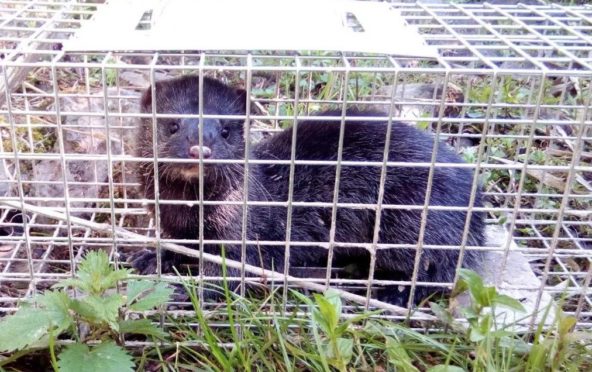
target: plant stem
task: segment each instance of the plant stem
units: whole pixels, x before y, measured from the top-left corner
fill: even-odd
[[[59,368],[55,352],[55,338],[52,330],[50,330],[49,335],[49,347],[51,362],[54,371],[59,372]]]

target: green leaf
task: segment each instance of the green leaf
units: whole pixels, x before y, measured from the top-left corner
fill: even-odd
[[[76,313],[83,319],[92,323],[96,323],[99,322],[99,318],[95,312],[95,309],[89,304],[85,301],[76,299],[71,300],[71,309]]]
[[[325,299],[332,305],[335,313],[338,319],[341,317],[342,311],[342,303],[341,298],[339,292],[333,289],[328,289],[324,294]]]
[[[440,305],[436,303],[433,302],[429,302],[429,305],[432,311],[438,319],[442,322],[447,325],[452,325],[454,321],[454,319],[451,313],[446,309]]]
[[[383,328],[381,325],[374,321],[370,320],[365,324],[363,330],[370,335],[377,337],[381,337],[384,335]]]
[[[118,282],[126,279],[130,276],[131,271],[127,269],[119,269],[113,271],[101,280],[100,286],[101,290],[107,290],[105,289],[115,288]]]
[[[485,339],[485,335],[483,334],[479,328],[471,328],[470,333],[470,341],[473,342],[479,342]]]
[[[489,334],[492,338],[503,339],[514,336],[514,333],[506,330],[500,329],[502,330],[493,331],[489,332]]]
[[[72,300],[72,309],[78,313],[90,323],[99,323],[104,322],[109,324],[112,329],[116,330],[118,329],[118,325],[117,321],[119,313],[119,309],[125,302],[124,297],[118,294],[116,294],[106,297],[101,297],[94,295],[86,297],[81,300]]]
[[[536,344],[532,346],[530,351],[528,355],[527,366],[524,370],[533,371],[544,371],[545,369],[546,359],[548,354],[548,350],[546,349],[544,345]]]
[[[84,284],[85,290],[95,294],[100,293],[101,284],[100,284],[102,279],[107,276],[113,271],[109,264],[108,255],[103,251],[90,251],[81,262],[78,268],[77,275]]]
[[[450,295],[451,299],[463,293],[468,290],[468,285],[466,281],[461,277],[461,280],[458,280]]]
[[[0,351],[5,352],[9,352],[22,349],[38,341],[43,337],[47,335],[48,331],[52,323],[44,311],[37,308],[22,308],[13,315],[3,318],[0,322]]]
[[[409,371],[420,371],[412,364],[412,360],[405,349],[398,341],[391,337],[386,337],[386,349],[389,363],[396,367],[396,368],[406,372]]]
[[[144,292],[148,292],[155,282],[148,280],[130,280],[127,284],[127,300],[126,305],[128,306],[139,298]]]
[[[487,335],[491,333],[493,322],[493,317],[489,314],[485,314],[480,321],[479,327],[480,331],[483,335]]]
[[[468,285],[469,289],[478,288],[482,288],[483,286],[483,281],[481,277],[475,272],[471,270],[463,268],[459,268],[459,277]]]
[[[524,312],[526,311],[522,304],[517,300],[513,298],[506,295],[503,295],[499,294],[494,298],[494,302],[496,305],[500,305],[520,312]]]
[[[315,294],[315,298],[317,306],[313,311],[312,315],[314,321],[316,321],[323,332],[329,335],[333,334],[337,326],[339,320],[337,314],[336,310],[333,305],[329,300],[323,296]]]
[[[114,270],[109,263],[109,259],[107,253],[103,251],[92,251],[87,254],[78,267],[77,275],[80,282],[71,281],[71,283],[80,286],[80,288],[92,294],[100,294],[110,288],[114,288],[117,282],[128,277],[131,271],[126,269]]]
[[[459,276],[466,284],[474,301],[476,301],[480,306],[485,307],[491,305],[487,299],[487,294],[484,293],[485,289],[482,278],[475,272],[471,270],[462,268],[459,271]]]
[[[563,337],[569,333],[577,323],[577,319],[575,317],[571,316],[567,316],[559,320],[559,335]]]
[[[107,297],[102,297],[90,296],[84,299],[89,305],[94,307],[97,315],[99,319],[109,323],[114,330],[117,330],[118,326],[117,321],[119,317],[119,308],[123,306],[126,300],[119,294],[114,294]]]
[[[96,346],[91,349],[86,344],[74,344],[67,346],[63,352],[59,355],[58,365],[61,372],[77,372],[81,371],[90,372],[119,372],[134,371],[134,364],[131,357],[124,349],[109,341]]]
[[[149,319],[139,319],[137,320],[124,320],[119,322],[119,332],[122,333],[140,334],[157,337],[157,338],[162,339],[166,338],[169,335],[163,331],[159,328],[154,325]]]
[[[369,311],[361,313],[349,318],[342,322],[340,324],[337,328],[335,333],[338,335],[342,335],[349,327],[350,325],[355,324],[372,317],[381,314],[384,310],[377,310],[373,311]]]
[[[23,303],[21,308],[18,312],[11,316],[6,317],[0,321],[0,351],[9,351],[18,350],[41,341],[46,346],[44,337],[48,334],[51,328],[55,337],[67,329],[74,326],[74,321],[70,315],[69,311],[70,299],[66,293],[59,291],[47,291],[42,295],[38,295],[37,302],[38,307],[34,307],[29,303]]]
[[[134,311],[144,311],[152,309],[170,300],[174,291],[172,287],[165,283],[159,283],[155,285],[155,281],[143,280],[135,280],[128,283],[127,296],[128,294],[127,305]]]
[[[313,303],[309,297],[301,293],[291,289],[290,292],[290,294],[296,298],[299,301],[310,306],[314,305],[313,304]]]
[[[53,285],[52,288],[56,289],[57,288],[66,288],[70,287],[80,289],[84,291],[89,292],[90,287],[89,289],[86,284],[86,283],[79,279],[73,278],[69,278],[61,281]]]
[[[488,287],[483,287],[481,292],[480,295],[479,303],[484,307],[491,307],[494,302],[494,301],[498,295],[497,292],[496,288],[492,286],[486,286]]]
[[[471,308],[461,308],[461,312],[463,315],[469,322],[477,320],[479,316],[475,310]]]
[[[429,121],[418,121],[417,124],[417,128],[422,130],[426,130],[428,127],[430,123]]]
[[[427,372],[466,372],[463,368],[455,366],[443,365],[437,365],[428,369]]]
[[[44,312],[47,316],[49,320],[56,329],[54,336],[69,328],[74,327],[75,323],[70,313],[70,309],[71,299],[69,298],[67,293],[60,291],[46,291],[43,295],[39,296],[37,301],[40,306],[44,308]]]
[[[343,364],[348,364],[351,359],[353,355],[353,339],[340,338],[338,339],[337,340],[337,347],[340,357],[340,359],[345,363]]]
[[[504,337],[500,338],[499,343],[499,347],[509,350],[515,354],[522,355],[528,355],[531,349],[531,345],[519,338],[514,338],[515,334],[511,332],[508,332],[512,334],[508,337]]]

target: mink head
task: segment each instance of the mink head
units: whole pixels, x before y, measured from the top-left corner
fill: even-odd
[[[199,133],[200,119],[174,117],[174,115],[199,115],[199,100],[203,98],[203,115],[246,115],[246,91],[232,88],[216,80],[204,77],[202,95],[199,91],[199,76],[190,75],[161,81],[155,83],[155,100],[150,87],[145,91],[141,100],[141,112],[151,114],[153,111],[153,104],[157,105],[155,113],[172,116],[157,118],[157,146],[159,158],[193,159],[193,162],[160,162],[159,169],[161,178],[182,180],[189,182],[197,182],[199,174],[199,158],[208,159],[244,159],[244,119],[216,118],[203,118],[202,146],[199,146]],[[140,136],[141,148],[140,157],[153,157],[153,118],[143,118]],[[204,164],[204,177],[217,177],[241,165],[238,164],[217,164]]]

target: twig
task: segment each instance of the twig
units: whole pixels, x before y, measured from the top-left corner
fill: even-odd
[[[140,241],[151,244],[156,244],[156,239],[137,234],[120,227],[113,227],[109,224],[99,223],[92,222],[75,216],[70,216],[69,220],[71,224],[89,228],[95,231],[127,239]],[[303,281],[299,278],[254,266],[248,264],[244,264],[245,271],[255,275],[263,276],[269,279],[280,281],[288,280],[295,283],[300,287],[321,292],[327,290],[325,285]],[[0,201],[0,205],[4,205],[16,209],[21,209],[28,212],[35,213],[61,221],[67,221],[66,215],[46,207],[40,207],[24,203],[13,201]],[[161,242],[159,246],[172,252],[196,258],[199,258],[200,252],[177,244]],[[240,269],[244,266],[241,262],[228,259],[224,259],[220,256],[203,252],[202,257],[206,261],[220,265],[224,264],[235,269]],[[407,315],[408,309],[371,298],[369,305],[377,308],[386,310],[395,314],[402,315]],[[362,305],[366,305],[366,297],[358,295],[336,288],[335,290],[345,299]],[[437,321],[437,317],[418,311],[413,311],[413,318],[417,320]]]

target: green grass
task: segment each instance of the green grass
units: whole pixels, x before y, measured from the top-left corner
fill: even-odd
[[[592,332],[575,330],[576,318],[562,313],[560,307],[543,309],[543,320],[529,332],[519,331],[515,324],[501,322],[500,307],[517,312],[519,321],[527,318],[520,302],[501,294],[493,287],[487,286],[476,273],[463,269],[452,297],[468,291],[472,302],[454,313],[461,317],[456,319],[446,302],[429,304],[438,321],[392,321],[380,310],[368,311],[344,302],[336,291],[330,289],[324,293],[307,294],[294,290],[289,291],[286,302],[280,286],[264,295],[260,294],[243,297],[231,292],[226,282],[214,289],[221,293],[223,300],[205,310],[198,296],[199,286],[195,278],[180,278],[189,301],[185,314],[166,313],[164,330],[157,328],[159,316],[137,317],[169,300],[173,290],[165,284],[130,280],[127,270],[116,270],[109,265],[107,254],[89,254],[79,266],[77,278],[66,279],[56,284],[53,290],[37,297],[37,306],[23,306],[16,314],[0,319],[0,370],[23,371],[35,369],[62,371],[92,370],[111,371],[231,371],[235,370],[320,371],[352,371],[356,370],[453,372],[462,371],[583,371],[592,369]],[[144,348],[133,347],[124,341],[147,341]],[[77,297],[62,289],[71,287],[85,294]],[[127,291],[113,293],[113,289],[123,283],[127,283]],[[542,327],[552,313],[555,323]]]
[[[289,291],[289,308],[282,307],[282,296],[278,289],[263,298],[245,298],[230,292],[226,286],[219,290],[224,294],[225,303],[214,310],[202,311],[197,293],[198,284],[190,278],[183,283],[195,312],[195,317],[179,319],[170,317],[173,346],[156,348],[145,352],[141,357],[144,366],[162,370],[195,370],[218,371],[242,370],[319,371],[387,370],[396,371],[579,371],[592,369],[592,354],[588,349],[592,344],[592,334],[588,332],[574,331],[575,318],[557,313],[556,323],[546,328],[538,327],[531,333],[523,334],[513,331],[511,325],[501,325],[494,321],[497,307],[510,307],[519,311],[521,307],[517,301],[497,293],[493,287],[486,287],[475,273],[464,271],[457,291],[469,289],[474,305],[461,310],[466,326],[454,320],[445,304],[430,304],[441,321],[436,324],[408,323],[386,320],[380,311],[345,311],[345,304],[336,293],[330,290],[324,294],[304,295],[295,291]]]

